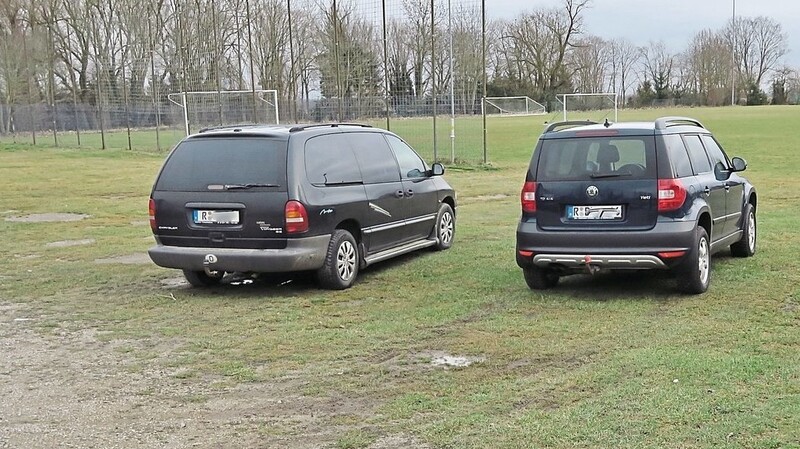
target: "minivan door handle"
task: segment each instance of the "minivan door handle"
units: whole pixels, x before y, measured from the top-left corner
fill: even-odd
[[[402,198],[404,195],[404,194],[403,190],[398,190],[395,192],[395,196],[398,198]]]
[[[724,187],[724,188],[726,192],[730,190],[731,186],[729,184],[725,184]]]
[[[413,189],[409,189],[411,188],[407,189],[406,194],[407,197],[412,197],[414,193]]]
[[[704,193],[707,195],[710,195],[710,189],[707,185],[704,189]]]

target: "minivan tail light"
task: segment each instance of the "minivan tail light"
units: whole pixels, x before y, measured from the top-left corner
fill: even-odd
[[[149,220],[151,230],[155,233],[157,229],[155,216],[156,212],[156,204],[154,199],[150,197],[148,206]]]
[[[302,203],[293,200],[287,202],[285,206],[285,213],[286,233],[289,234],[302,233],[308,231],[309,226],[308,223],[308,217],[306,209]]]
[[[525,213],[536,213],[536,183],[529,181],[525,182],[521,194],[521,201],[522,211]]]
[[[676,179],[658,179],[658,212],[674,211],[682,207],[686,199],[687,195],[686,190],[680,181]]]

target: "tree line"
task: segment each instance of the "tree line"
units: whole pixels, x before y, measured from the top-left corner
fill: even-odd
[[[672,98],[700,105],[730,104],[732,87],[736,102],[752,104],[798,100],[798,72],[781,62],[788,51],[786,35],[777,20],[767,17],[740,17],[718,30],[700,30],[680,52],[667,48],[662,41],[641,46],[624,39],[607,39],[585,33],[584,18],[591,13],[591,0],[565,0],[556,8],[537,7],[511,19],[486,21],[482,0],[452,1],[404,0],[307,0],[1,0],[0,11],[0,132],[13,127],[15,105],[42,103],[96,105],[106,102],[160,102],[168,92],[275,89],[293,120],[312,117],[319,105],[328,105],[351,116],[383,112],[400,115],[431,114],[442,99],[452,99],[459,115],[479,112],[481,96],[528,96],[546,104],[562,93],[615,91],[630,104],[645,105]]]

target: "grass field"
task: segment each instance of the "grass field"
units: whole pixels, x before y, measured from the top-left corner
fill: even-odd
[[[132,380],[152,376],[161,388],[143,388],[134,418],[100,422],[110,426],[152,425],[144,417],[156,405],[170,400],[206,419],[202,431],[212,447],[437,448],[800,448],[800,175],[800,107],[735,108],[622,111],[621,121],[682,114],[701,119],[730,154],[748,159],[746,175],[759,189],[758,252],[753,259],[735,259],[724,253],[712,259],[712,284],[706,295],[686,296],[676,293],[671,280],[662,276],[610,275],[568,277],[554,291],[530,292],[514,260],[514,231],[519,214],[518,195],[533,145],[542,128],[542,118],[496,118],[489,124],[490,169],[455,167],[444,175],[458,191],[459,205],[455,245],[447,252],[413,254],[366,269],[354,287],[342,292],[320,291],[304,276],[284,284],[225,285],[205,292],[177,284],[178,271],[162,269],[136,259],[153,243],[147,223],[147,194],[165,153],[144,151],[35,148],[25,144],[0,144],[0,285],[0,308],[35,320],[16,322],[10,316],[0,319],[0,334],[9,346],[16,326],[26,326],[56,349],[70,335],[91,334],[118,362],[115,377]],[[0,396],[0,447],[5,439],[11,446],[47,417],[22,405],[12,414]],[[34,223],[7,219],[39,213],[74,213],[90,215],[82,221]],[[0,361],[0,387],[10,392],[14,380],[31,374]],[[478,361],[467,367],[443,367],[430,363],[442,355],[472,357]],[[63,420],[64,444],[104,446],[101,428],[95,440],[70,437],[70,420]],[[234,419],[222,423],[203,413],[218,410],[223,399]],[[87,353],[64,344],[59,349],[80,359]],[[74,382],[104,382],[102,377],[88,375]],[[86,244],[64,247],[53,243],[82,241]],[[193,428],[174,427],[177,436]],[[226,435],[222,443],[209,438]]]

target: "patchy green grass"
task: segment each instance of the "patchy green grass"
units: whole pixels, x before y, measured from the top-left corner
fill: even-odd
[[[152,243],[147,222],[147,196],[164,154],[110,150],[41,149],[19,144],[0,146],[0,255],[0,302],[15,302],[43,319],[36,323],[41,334],[95,329],[107,340],[126,342],[115,352],[135,359],[127,369],[169,369],[175,379],[196,383],[214,375],[219,388],[292,379],[285,394],[371,405],[368,415],[344,409],[322,423],[340,430],[331,447],[364,449],[385,435],[404,434],[433,447],[472,448],[563,447],[800,448],[800,274],[799,252],[800,144],[796,131],[800,110],[796,107],[623,111],[621,119],[647,119],[672,114],[696,117],[712,130],[730,155],[744,156],[750,164],[746,174],[759,188],[759,249],[754,259],[735,259],[723,254],[713,259],[712,288],[702,297],[676,294],[670,280],[658,275],[607,275],[567,278],[553,291],[528,291],[514,260],[514,232],[519,213],[518,195],[532,146],[542,127],[542,118],[503,118],[489,124],[492,170],[452,169],[445,175],[459,193],[457,240],[449,252],[412,254],[365,270],[353,288],[339,292],[320,291],[304,276],[280,285],[265,282],[200,290],[166,284],[180,273],[147,264],[114,263],[112,258],[144,253]],[[53,212],[89,214],[79,222],[23,223],[5,220],[11,217]],[[483,358],[465,369],[432,366],[432,354],[440,353]],[[94,238],[93,244],[54,248],[47,243]],[[186,404],[202,404],[207,396],[193,392],[185,397]],[[293,427],[279,432],[291,436]]]

